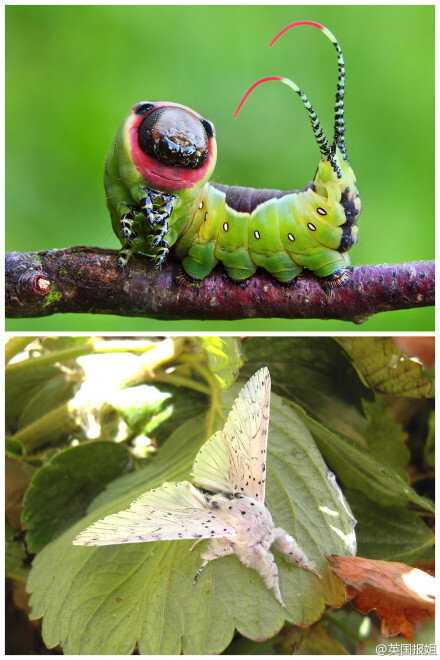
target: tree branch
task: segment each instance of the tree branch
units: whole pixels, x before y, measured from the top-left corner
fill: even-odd
[[[15,318],[47,316],[56,313],[93,313],[148,317],[169,320],[195,319],[206,320],[280,317],[293,319],[303,318],[339,319],[361,323],[377,312],[434,305],[435,274],[433,260],[407,263],[359,266],[349,269],[349,283],[336,289],[325,289],[320,281],[311,274],[301,275],[294,285],[280,285],[267,273],[258,270],[257,275],[239,284],[230,282],[220,266],[205,280],[194,287],[180,281],[180,265],[171,262],[161,270],[154,270],[151,260],[141,255],[134,255],[125,269],[117,267],[117,250],[78,246],[66,249],[24,253],[14,252],[6,253],[6,316]]]

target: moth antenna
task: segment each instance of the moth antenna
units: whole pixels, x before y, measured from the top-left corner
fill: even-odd
[[[318,28],[328,37],[335,47],[338,59],[338,78],[337,89],[335,99],[334,141],[332,147],[334,149],[338,146],[344,158],[347,162],[345,136],[344,107],[345,81],[345,66],[342,51],[338,42],[332,33],[324,26],[316,22],[310,21],[297,21],[287,26],[276,35],[269,45],[270,47],[276,42],[278,38],[288,30],[293,27],[301,25],[309,25]]]
[[[341,178],[341,173],[333,154],[332,148],[329,144],[324,134],[316,114],[310,102],[307,97],[296,84],[289,79],[279,76],[269,76],[261,79],[254,83],[245,93],[236,111],[233,116],[236,117],[240,111],[246,99],[253,90],[259,85],[264,82],[273,80],[282,82],[287,85],[299,95],[305,106],[308,112],[315,138],[322,155],[330,162],[333,169],[339,178]]]

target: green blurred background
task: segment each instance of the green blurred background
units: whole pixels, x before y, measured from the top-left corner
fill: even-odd
[[[327,134],[331,136],[337,69],[334,47],[319,31],[305,26],[288,33],[269,51],[268,43],[282,27],[295,20],[313,20],[324,24],[338,37],[346,62],[346,98],[347,152],[355,172],[363,204],[359,244],[350,252],[354,265],[429,259],[434,258],[434,6],[153,6],[6,6],[6,117],[7,199],[6,250],[28,251],[82,245],[119,248],[105,204],[102,180],[105,156],[119,124],[134,103],[143,100],[170,100],[193,108],[215,122],[218,144],[218,163],[213,179],[222,183],[286,189],[303,187],[313,176],[320,158],[304,107],[287,87],[272,83],[255,90],[237,119],[231,118],[242,95],[251,83],[265,75],[284,75],[295,81],[310,98]],[[58,315],[48,318],[7,320],[7,331],[264,331],[411,331],[435,329],[433,308],[379,314],[361,326],[337,321],[294,321],[279,319],[224,322],[164,321],[97,315]]]

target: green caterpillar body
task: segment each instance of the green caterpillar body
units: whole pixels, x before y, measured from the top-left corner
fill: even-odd
[[[314,180],[301,191],[262,190],[218,184],[209,182],[216,160],[215,130],[211,122],[189,108],[175,103],[145,102],[135,105],[120,126],[107,158],[105,172],[105,187],[114,230],[123,245],[118,263],[124,267],[132,253],[142,252],[153,258],[158,266],[164,262],[171,246],[191,282],[206,278],[220,260],[232,280],[243,280],[253,275],[259,266],[283,283],[292,282],[304,267],[335,286],[348,280],[345,271],[350,262],[347,252],[357,241],[357,218],[361,209],[355,178],[345,153],[343,113],[343,89],[344,75],[342,53],[334,37],[323,27],[313,23],[330,37],[338,50],[339,82],[337,95],[334,143],[329,146],[309,101],[295,84],[285,78],[275,77],[258,81],[249,91],[265,80],[280,80],[294,89],[305,103],[321,153],[321,158]]]

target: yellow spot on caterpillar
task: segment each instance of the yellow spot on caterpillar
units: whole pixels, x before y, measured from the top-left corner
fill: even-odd
[[[311,223],[309,222],[307,226],[308,226],[308,228],[312,231],[316,231],[316,227]]]
[[[316,209],[318,213],[319,214],[323,216],[327,215],[327,213],[323,208],[319,207]]]
[[[257,229],[256,231],[255,229],[254,234],[255,237],[258,241],[260,238],[260,234]]]
[[[290,233],[288,233],[288,239],[292,242],[296,241],[295,240],[294,236]]]
[[[229,227],[228,223],[226,221],[223,225],[223,229],[226,233],[228,231]]]

